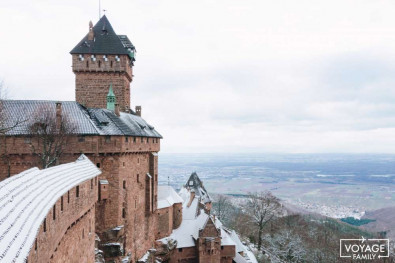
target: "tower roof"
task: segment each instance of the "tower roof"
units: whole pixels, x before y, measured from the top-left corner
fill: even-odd
[[[193,191],[195,192],[196,196],[199,196],[202,200],[203,203],[206,203],[211,202],[211,199],[207,191],[203,185],[202,181],[201,181],[196,172],[193,172],[185,185],[185,187],[190,188],[192,192]]]
[[[125,54],[130,56],[131,51],[136,49],[126,35],[117,35],[115,32],[105,14],[96,24],[92,29],[93,31],[93,38],[94,39],[90,40],[89,33],[69,52],[72,54],[87,54],[120,55]]]

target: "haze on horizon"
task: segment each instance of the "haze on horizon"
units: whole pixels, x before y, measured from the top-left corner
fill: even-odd
[[[102,8],[118,34],[127,34],[137,49],[137,59],[134,69],[134,80],[131,85],[132,106],[143,105],[142,116],[163,135],[161,152],[261,152],[310,153],[314,152],[363,153],[395,153],[395,17],[393,13],[395,1],[340,0],[328,1],[238,1],[232,0],[204,1],[153,1],[102,0]],[[98,19],[98,1],[5,0],[0,4],[1,42],[0,78],[4,80],[12,99],[74,100],[74,75],[71,70],[71,56],[69,52],[88,31],[89,19],[96,23]]]

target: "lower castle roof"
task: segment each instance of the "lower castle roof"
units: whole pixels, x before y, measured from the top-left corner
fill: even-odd
[[[68,120],[75,126],[74,134],[83,135],[114,135],[133,136],[146,137],[163,138],[155,129],[139,116],[129,113],[121,112],[119,117],[112,110],[93,108],[86,108],[80,104],[74,101],[61,101],[62,116],[67,116]],[[5,123],[5,127],[14,126],[15,123],[20,123],[14,128],[6,132],[6,135],[30,135],[29,127],[35,115],[40,115],[44,111],[48,111],[55,116],[56,112],[56,105],[57,101],[31,100],[3,100],[0,105]]]

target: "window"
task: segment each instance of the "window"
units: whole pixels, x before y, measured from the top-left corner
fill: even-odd
[[[135,208],[137,208],[137,200],[135,200]]]
[[[141,143],[145,142],[143,141],[143,137],[141,137]]]
[[[128,142],[128,137],[126,135],[125,140],[125,142]]]
[[[221,246],[221,250],[225,249],[224,248],[224,246]]]
[[[82,239],[84,239],[84,228],[82,231]]]
[[[137,182],[140,182],[139,178],[139,174],[137,174]]]
[[[95,186],[97,186],[97,177],[95,177]]]
[[[35,251],[37,251],[38,246],[37,239],[36,237],[35,242]]]
[[[98,66],[100,69],[101,65],[101,61],[98,61]]]
[[[111,136],[108,136],[108,134],[105,138],[105,142],[108,143],[111,141]]]
[[[43,231],[46,232],[47,228],[46,222],[46,218],[44,218],[43,225]]]
[[[30,144],[31,142],[31,137],[26,137],[25,136],[24,141],[26,144]]]
[[[146,138],[146,142],[149,143],[149,138]]]
[[[89,61],[86,61],[86,67],[89,68]]]
[[[93,179],[91,179],[91,189],[93,189]]]
[[[139,161],[139,158],[137,158],[137,163],[141,163]]]
[[[97,165],[97,168],[100,168],[100,163],[95,164]]]
[[[85,142],[85,136],[78,136],[78,142]]]
[[[70,203],[70,191],[68,191],[67,198],[68,199],[68,203]]]
[[[63,204],[63,195],[61,198],[61,212],[63,212],[64,205]]]
[[[53,207],[53,220],[56,220],[56,203]]]
[[[136,137],[133,137],[133,142],[136,143]]]
[[[125,218],[126,216],[126,211],[124,207],[122,210],[122,218]]]
[[[123,167],[125,167],[125,162],[123,162]]]
[[[113,65],[113,61],[110,62],[110,66],[112,69]]]
[[[77,186],[76,189],[76,197],[78,198],[80,193],[79,192],[80,188],[79,190],[79,186]]]
[[[126,182],[127,181],[123,180],[123,189],[126,189]]]
[[[179,248],[178,251],[181,252],[182,252],[182,248]]]

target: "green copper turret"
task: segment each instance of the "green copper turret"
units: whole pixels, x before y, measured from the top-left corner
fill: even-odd
[[[110,84],[109,93],[108,91],[107,98],[107,109],[110,110],[114,111],[115,110],[116,98],[112,88],[112,84]]]

